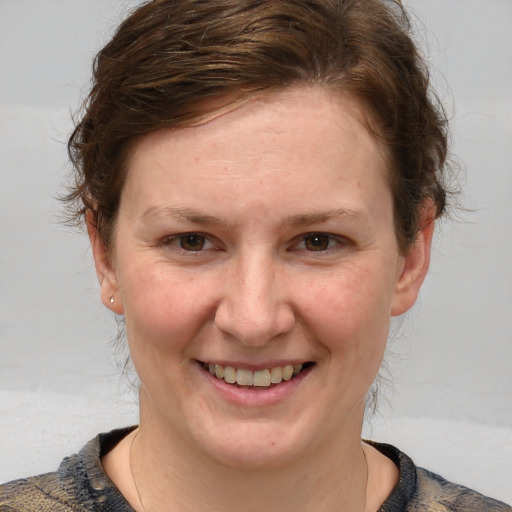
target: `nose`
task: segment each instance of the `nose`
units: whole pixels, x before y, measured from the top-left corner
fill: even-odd
[[[295,316],[292,305],[286,296],[284,272],[271,256],[252,253],[238,258],[232,262],[228,269],[223,269],[228,273],[224,277],[224,288],[215,315],[215,324],[218,329],[246,346],[259,347],[265,345],[278,336],[290,332],[295,323]]]

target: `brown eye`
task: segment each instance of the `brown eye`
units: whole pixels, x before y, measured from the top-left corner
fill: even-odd
[[[323,251],[329,248],[330,242],[331,241],[329,236],[324,234],[318,233],[307,235],[304,239],[304,243],[307,250],[314,251]]]
[[[181,248],[187,251],[199,251],[203,249],[205,245],[206,240],[205,236],[197,234],[188,234],[179,237],[179,244]]]

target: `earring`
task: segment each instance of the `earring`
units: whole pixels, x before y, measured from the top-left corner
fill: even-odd
[[[113,304],[114,304],[115,300],[114,297],[111,297],[110,299],[110,303]]]

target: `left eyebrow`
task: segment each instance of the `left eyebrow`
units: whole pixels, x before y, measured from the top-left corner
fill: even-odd
[[[335,209],[337,210],[322,211],[296,215],[289,217],[287,221],[289,225],[295,226],[310,225],[328,221],[332,219],[341,218],[347,218],[357,220],[368,220],[368,215],[359,211],[343,209]]]

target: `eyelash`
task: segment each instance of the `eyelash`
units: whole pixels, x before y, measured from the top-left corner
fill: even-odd
[[[299,243],[304,243],[305,247],[301,248],[309,252],[314,252],[325,253],[330,250],[335,249],[341,245],[347,245],[347,240],[342,237],[322,232],[313,232],[301,235]],[[316,250],[312,248],[308,249],[306,244],[309,238],[310,241],[316,240],[315,244],[321,242],[327,243],[327,247]]]
[[[177,251],[186,253],[191,254],[197,253],[197,255],[211,249],[218,250],[218,247],[215,247],[215,245],[211,240],[209,236],[205,234],[197,232],[190,232],[175,235],[167,237],[162,240],[162,246],[171,248]],[[199,239],[201,241],[205,244],[209,244],[213,246],[206,249],[202,247],[196,250],[189,250],[183,247],[183,243],[191,243],[193,238]],[[190,239],[187,241],[186,239]]]
[[[198,232],[189,232],[170,236],[163,239],[161,245],[189,255],[199,256],[206,251],[216,250],[220,250],[219,244],[212,241],[209,235]],[[349,244],[349,240],[342,237],[323,232],[313,232],[300,235],[298,241],[293,243],[288,251],[292,252],[302,250],[311,253],[317,253],[324,254],[333,250],[341,246],[345,246]],[[192,244],[194,240],[204,244],[196,250],[184,248],[182,244]],[[308,241],[319,247],[317,250],[307,247]],[[328,245],[324,248],[321,248],[323,243]],[[211,247],[204,247],[204,245],[211,245]],[[304,247],[298,247],[303,243]]]

